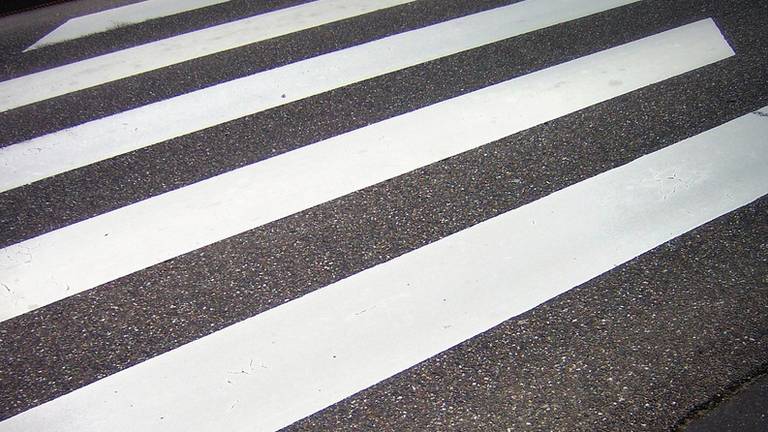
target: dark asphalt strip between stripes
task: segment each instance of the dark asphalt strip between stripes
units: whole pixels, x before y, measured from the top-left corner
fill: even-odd
[[[5,0],[0,6],[0,16],[10,15],[39,8],[48,7],[52,5],[65,2],[70,0]]]

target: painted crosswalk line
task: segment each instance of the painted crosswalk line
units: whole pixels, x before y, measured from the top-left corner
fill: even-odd
[[[0,423],[0,432],[40,430],[54,424],[62,431],[196,430],[271,431],[279,429],[423,361],[626,262],[682,234],[768,194],[768,121],[751,113],[706,132],[640,158],[355,275],[113,375]]]
[[[319,0],[312,2],[168,38],[5,81],[0,83],[0,112],[40,101],[197,58],[333,22],[407,3],[415,0]]]
[[[136,3],[74,18],[67,21],[29,47],[25,51],[33,50],[41,47],[55,44],[93,34],[104,32],[122,26],[139,23],[153,19],[177,14],[188,11],[226,2],[231,0],[146,0]]]
[[[635,0],[603,0],[590,2],[567,0],[548,2],[528,0],[508,6],[464,17],[309,59],[141,107],[0,149],[0,191],[8,190],[57,174],[268,109],[347,85],[446,56],[628,3]],[[567,3],[572,7],[562,8]]]
[[[486,88],[360,129],[151,198],[13,245],[0,250],[0,273],[7,290],[0,290],[0,319],[4,320],[182,254],[377,183],[592,105],[729,57],[733,52],[712,20],[707,19],[651,36]]]

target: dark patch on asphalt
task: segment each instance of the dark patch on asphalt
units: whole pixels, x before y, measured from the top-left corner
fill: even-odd
[[[697,406],[678,422],[675,431],[704,432],[736,431],[743,432],[763,432],[768,430],[768,362],[755,370],[750,376],[730,384],[724,389],[715,394],[711,399]]]

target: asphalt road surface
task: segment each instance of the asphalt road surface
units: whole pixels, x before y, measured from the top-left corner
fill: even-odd
[[[682,431],[711,410],[726,406],[732,395],[749,393],[755,412],[766,392],[741,390],[768,372],[768,3],[760,0],[359,0],[189,1],[77,0],[0,18],[0,431],[330,431]]]

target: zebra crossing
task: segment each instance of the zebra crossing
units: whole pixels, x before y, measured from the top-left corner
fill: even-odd
[[[314,9],[315,4],[310,3],[308,12],[304,6],[291,10],[281,11],[190,33],[70,64],[53,69],[21,77],[7,82],[3,89],[4,97],[0,109],[6,110],[130,76],[239,46],[278,36],[331,21],[345,18],[380,8],[406,2],[400,0],[374,4],[365,3],[366,7],[358,7],[348,12],[349,7],[353,2],[338,2],[318,5],[327,16],[319,16]],[[251,27],[264,30],[254,35]],[[244,34],[250,37],[237,37]]]
[[[601,53],[491,87],[305,147],[103,215],[9,247],[3,267],[8,269],[8,286],[16,292],[37,294],[18,296],[11,308],[26,312],[24,303],[44,305],[217,241],[259,226],[500,138],[650,82],[668,77],[675,72],[641,68],[648,56],[674,59],[684,55],[690,56],[694,67],[733,55],[711,21],[703,21],[620,49]],[[529,118],[508,115],[507,103],[512,100],[530,107]],[[62,255],[75,257],[60,272],[39,270],[52,268]],[[34,170],[10,156],[7,166],[20,166],[24,173]],[[47,283],[49,292],[34,290],[48,279],[63,281],[58,285]],[[605,73],[608,81],[593,83],[590,74]],[[634,70],[637,77],[625,78],[621,68]],[[104,270],[98,275],[85,270],[95,265]],[[669,61],[686,71],[692,65]],[[440,127],[445,120],[460,127]],[[428,129],[414,137],[414,131],[421,127]],[[21,176],[8,169],[10,179]],[[15,316],[13,310],[3,313],[3,317]],[[76,245],[87,245],[85,250],[76,249]],[[548,88],[555,88],[554,94],[547,95]],[[72,153],[72,144],[62,148]],[[132,224],[138,225],[137,229],[125,230]],[[563,103],[567,94],[572,101]],[[578,80],[578,74],[590,78]],[[467,111],[474,114],[467,120]],[[629,61],[616,61],[628,57]]]
[[[466,418],[433,406],[395,415],[370,413],[399,403],[368,403],[391,394],[400,381],[416,394],[425,381],[405,378],[505,327],[523,321],[600,279],[614,277],[677,239],[745,211],[757,219],[742,229],[759,250],[764,243],[764,195],[768,192],[767,97],[755,83],[765,82],[765,58],[749,27],[762,23],[760,2],[667,5],[647,0],[489,2],[480,6],[460,1],[351,2],[318,0],[298,4],[142,45],[0,81],[1,122],[8,127],[37,103],[66,104],[71,91],[86,97],[91,86],[101,91],[159,69],[224,50],[233,58],[278,36],[297,37],[319,25],[348,26],[359,20],[395,17],[454,7],[458,16],[410,29],[201,88],[106,115],[0,146],[4,235],[0,257],[0,354],[4,359],[0,430],[279,430],[415,430],[572,429],[565,424],[535,425],[542,414],[516,414],[513,407]],[[556,56],[546,64],[386,115],[346,108],[363,119],[355,126],[331,125],[326,135],[284,148],[260,139],[275,112],[281,125],[293,123],[290,110],[308,106],[295,123],[302,129],[325,128],[319,120],[346,116],[338,95],[349,89],[363,94],[390,78],[396,88],[410,76],[428,89],[447,77],[418,72],[522,40],[528,50],[584,29],[618,30],[626,21],[655,28],[621,35],[622,43],[599,42],[587,52]],[[98,197],[91,170],[102,170],[116,186],[130,189],[130,165],[114,161],[185,159],[171,147],[195,139],[213,157],[185,156],[202,167],[223,154],[213,141],[239,129],[257,146],[273,149],[201,174],[120,203],[81,205]],[[35,211],[53,193],[78,204],[70,215],[47,215],[34,227]],[[756,285],[748,287],[754,305],[765,305],[765,258],[759,251],[745,265],[756,272]],[[131,56],[154,65],[119,73],[97,66]],[[237,39],[206,46],[187,43],[239,25]],[[689,394],[664,409],[678,420],[690,411],[700,395]],[[144,56],[174,38],[184,54]],[[752,339],[753,365],[765,361],[763,339]],[[672,116],[673,120],[625,115],[623,110]],[[268,30],[246,31],[245,22],[275,24]],[[692,89],[685,103],[669,95],[680,89]],[[645,429],[631,420],[618,413],[625,429]],[[367,108],[388,110],[384,95]],[[54,45],[32,50],[42,57],[59,48]],[[80,82],[70,80],[79,68],[89,76]],[[457,362],[461,376],[478,372]],[[519,61],[483,56],[485,62]],[[756,312],[753,330],[765,324]],[[96,37],[128,32],[129,26]],[[496,388],[505,395],[516,383]],[[450,394],[473,393],[462,386]],[[655,25],[657,14],[670,22]],[[677,380],[694,379],[681,371]]]
[[[389,72],[505,38],[562,20],[564,16],[555,14],[561,5],[549,4],[544,8],[535,3],[521,2],[499,9],[466,17],[310,59],[180,96],[172,99],[139,108],[15,145],[3,152],[0,163],[5,169],[3,190],[130,151],[213,126],[286,103]],[[605,3],[590,3],[589,7],[572,11],[566,18],[587,14],[627,2],[613,0]],[[541,16],[544,20],[524,22],[520,27],[507,28],[503,23],[517,20],[526,15]],[[24,89],[38,86],[37,82],[17,83],[10,81],[9,85],[21,94],[28,94]],[[177,126],[160,126],[161,119]],[[56,74],[72,79],[64,70]],[[110,137],[111,145],[104,145],[105,137]],[[95,66],[87,65],[86,70],[92,71]],[[116,143],[113,135],[122,137]],[[48,82],[43,76],[39,81]],[[397,51],[397,57],[390,56]]]

